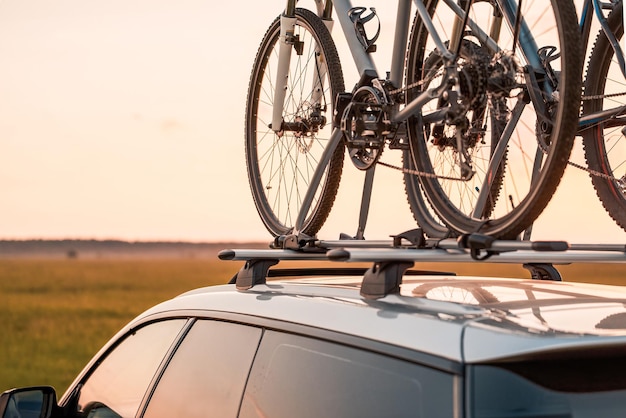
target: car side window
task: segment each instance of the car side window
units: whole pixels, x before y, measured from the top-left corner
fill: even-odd
[[[114,417],[134,417],[145,394],[162,361],[186,322],[185,318],[152,323],[138,329],[124,338],[101,362],[84,383],[78,398],[78,407],[83,416],[95,417],[99,416]]]
[[[311,338],[266,330],[253,365],[241,408],[240,417],[309,417],[342,416],[375,417],[389,416],[398,417],[413,417],[448,418],[455,415],[454,378],[451,374],[380,354]]]
[[[173,356],[157,386],[144,414],[144,418],[175,417],[195,418],[214,417],[236,417],[240,404],[248,374],[262,334],[261,329],[243,325],[217,321],[199,320],[193,326]]]

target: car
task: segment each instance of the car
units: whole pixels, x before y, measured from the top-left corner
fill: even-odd
[[[445,240],[415,248],[395,239],[390,245],[364,241],[299,243],[296,248],[221,251],[220,258],[245,262],[230,284],[195,289],[151,308],[126,325],[90,361],[57,403],[55,389],[44,386],[9,390],[0,396],[0,414],[3,418],[56,417],[428,417],[626,417],[626,287],[563,282],[555,265],[574,262],[626,263],[624,246],[570,246],[563,243],[532,243],[479,240]],[[442,262],[444,270],[453,270],[456,261],[524,263],[532,278],[461,277],[449,272],[412,270],[413,265],[424,261]],[[344,268],[342,264],[322,264],[318,261],[368,262],[372,265]],[[298,268],[282,269],[274,265],[285,260],[302,260]]]

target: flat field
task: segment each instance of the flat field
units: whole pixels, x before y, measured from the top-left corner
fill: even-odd
[[[209,285],[226,283],[239,268],[239,264],[202,259],[126,260],[17,259],[13,260],[0,260],[0,323],[2,328],[0,340],[0,391],[13,387],[46,384],[54,386],[61,395],[84,365],[116,331],[138,314],[155,304],[191,289]]]
[[[18,258],[14,259],[0,259],[0,391],[13,387],[47,384],[54,386],[61,395],[77,374],[102,345],[132,318],[154,304],[194,288],[210,285],[226,283],[241,266],[241,262],[225,262],[210,258],[180,259],[43,259]],[[559,267],[566,281],[579,281],[621,285],[626,285],[626,267],[622,265],[584,265]],[[451,271],[461,274],[476,274],[492,276],[530,277],[521,267],[489,264],[425,264],[415,268]],[[280,263],[288,267],[296,267],[298,263]]]

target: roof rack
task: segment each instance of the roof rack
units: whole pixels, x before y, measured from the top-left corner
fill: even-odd
[[[529,270],[533,279],[561,281],[561,276],[553,264],[590,263],[626,263],[626,245],[616,244],[570,244],[564,241],[534,241],[500,240],[481,234],[467,234],[455,239],[430,240],[425,238],[420,228],[394,236],[389,240],[376,241],[343,239],[334,241],[320,240],[302,235],[277,237],[268,250],[250,249],[233,249],[221,251],[218,256],[223,260],[238,260],[246,262],[231,282],[240,290],[247,290],[258,284],[265,283],[270,268],[282,260],[369,262],[374,264],[363,276],[361,295],[369,299],[376,299],[392,293],[398,293],[403,275],[417,262],[465,263],[470,262],[521,264]]]

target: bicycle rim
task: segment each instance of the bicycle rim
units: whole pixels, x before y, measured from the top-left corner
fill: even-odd
[[[608,177],[591,174],[592,182],[598,196],[607,212],[622,229],[626,230],[626,139],[622,130],[626,127],[626,122],[620,123],[622,117],[611,120],[605,120],[583,131],[583,142],[585,155],[589,168]],[[584,100],[583,105],[583,115],[591,114],[598,111],[616,108],[626,105],[625,95],[611,97],[609,95],[626,92],[626,82],[614,54],[614,50],[602,31],[598,36],[590,57],[585,83],[585,95],[599,98],[592,100]],[[622,2],[608,15],[608,24],[617,39],[621,41],[623,35]]]
[[[263,222],[272,235],[278,236],[292,231],[302,204],[302,200],[310,185],[311,179],[331,135],[334,99],[337,93],[344,90],[343,78],[338,55],[330,34],[319,17],[307,10],[297,8],[295,34],[302,47],[302,52],[292,51],[288,77],[288,85],[283,114],[284,123],[299,123],[303,127],[275,132],[271,126],[274,90],[278,60],[280,18],[276,19],[268,29],[258,51],[250,81],[246,111],[246,159],[249,181],[257,210]],[[336,149],[316,191],[314,200],[299,232],[313,236],[321,228],[332,207],[338,187],[343,165],[343,145]],[[312,98],[314,89],[321,93],[319,99]]]
[[[503,112],[498,112],[505,104],[503,98],[496,98],[491,100],[485,100],[472,106],[467,114],[468,120],[472,129],[481,128],[485,121],[490,125],[489,133],[491,141],[478,140],[477,136],[471,139],[474,143],[471,149],[472,159],[476,161],[483,160],[482,166],[486,168],[488,159],[492,154],[497,143],[497,139],[502,132],[506,124]],[[439,219],[426,201],[427,200],[420,188],[418,177],[410,173],[417,165],[413,152],[405,151],[403,155],[404,167],[409,169],[404,178],[405,188],[409,204],[416,220],[428,236],[435,237],[444,237],[450,235],[450,232],[443,222]],[[463,40],[460,63],[465,66],[471,65],[477,56],[488,60],[486,51],[481,50],[481,46],[471,41]],[[495,178],[483,213],[488,216],[493,208],[502,184],[502,176],[506,161],[506,153],[503,157],[503,162],[496,171]],[[439,54],[431,53],[425,60],[424,68],[428,68],[430,73],[443,74],[444,63]],[[437,83],[436,77],[429,75],[423,78],[426,82],[422,87],[427,88],[432,82]],[[418,119],[412,123],[422,123]],[[477,182],[473,187],[478,187]],[[416,129],[424,129],[423,126]]]
[[[460,115],[456,112],[454,121],[446,120],[421,125],[412,121],[408,126],[412,156],[419,171],[434,174],[440,178],[421,177],[419,181],[436,217],[447,226],[452,234],[480,232],[503,238],[515,238],[535,220],[546,206],[559,183],[572,148],[580,100],[581,61],[579,47],[579,35],[574,6],[566,0],[527,0],[522,3],[524,22],[533,34],[537,47],[554,46],[560,55],[551,55],[550,67],[556,91],[534,89],[524,74],[525,69],[538,66],[524,56],[518,42],[513,42],[514,28],[503,21],[497,42],[499,50],[488,48],[483,39],[467,28],[464,38],[489,50],[489,62],[485,64],[479,56],[475,63],[459,70],[461,106],[472,107],[467,105],[484,93],[487,104],[481,127],[479,123],[472,124],[473,132],[458,124],[459,115],[471,120],[471,111]],[[441,72],[426,67],[433,50],[433,43],[420,19],[416,19],[408,52],[407,83],[422,79],[423,86],[437,85]],[[502,138],[499,121],[514,120],[516,103],[523,109],[508,141],[505,153],[496,169],[487,174],[493,151]],[[489,34],[499,10],[494,10],[495,1],[474,1],[469,17]],[[443,1],[430,0],[428,7],[440,36],[449,36],[454,16]],[[457,134],[461,137],[467,161],[473,174],[470,179],[462,180]],[[521,100],[528,101],[529,93],[535,93],[547,110],[538,114],[532,101],[523,107]],[[423,108],[421,116],[425,117],[448,103],[433,100]],[[494,179],[491,183],[484,182],[486,178]]]

